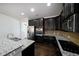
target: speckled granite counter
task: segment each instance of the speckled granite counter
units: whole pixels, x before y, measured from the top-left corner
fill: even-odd
[[[31,44],[35,42],[35,41],[27,39],[25,39],[18,42],[21,44],[22,44],[22,50],[26,48],[31,45]]]
[[[45,35],[54,36],[60,36],[66,38],[66,39],[71,41],[76,44],[79,45],[79,33],[70,32],[58,31],[46,31]]]
[[[34,41],[26,39],[21,40],[19,41],[15,41],[8,39],[0,39],[0,56],[2,56],[9,53],[10,52],[22,46],[23,48],[23,49],[27,47],[34,42]]]

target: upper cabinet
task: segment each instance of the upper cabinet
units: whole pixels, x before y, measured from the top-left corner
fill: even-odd
[[[34,27],[39,28],[43,27],[43,18],[38,18],[40,19],[30,20],[29,21],[29,26],[36,26]]]
[[[54,30],[55,30],[55,26],[56,28],[55,23],[55,19],[53,18],[49,18],[45,19],[44,23],[45,21],[45,31]]]
[[[62,23],[62,28],[65,32],[66,31],[79,32],[79,27],[78,29],[79,24],[79,20],[78,22],[79,16],[79,3],[64,3],[63,5],[63,9],[61,15],[62,19],[61,17]]]
[[[35,25],[35,21],[31,20],[29,20],[28,24],[29,22],[29,26],[34,26]]]
[[[65,19],[69,17],[70,16],[75,13],[79,13],[79,4],[77,3],[64,3],[63,6],[63,14],[65,18]]]
[[[64,3],[64,8],[65,18],[71,14],[72,13],[71,10],[71,4],[67,3],[65,5]]]
[[[79,13],[79,3],[75,3],[74,6],[74,13]]]
[[[44,22],[45,26],[45,30],[47,31],[60,30],[61,28],[61,16],[58,16],[54,17],[48,18],[44,20],[45,24]]]

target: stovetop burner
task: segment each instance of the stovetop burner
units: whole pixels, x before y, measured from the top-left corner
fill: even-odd
[[[69,41],[59,40],[60,44],[63,49],[63,50],[68,51],[74,53],[79,54],[79,46],[75,44],[74,43]]]

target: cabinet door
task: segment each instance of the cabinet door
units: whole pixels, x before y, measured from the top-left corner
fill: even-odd
[[[34,43],[32,44],[28,47],[22,51],[22,56],[34,56]]]
[[[51,30],[55,30],[55,19],[51,18],[49,19],[45,19],[45,31]]]
[[[73,9],[70,7],[72,6],[71,3],[65,3],[64,7],[65,9],[64,8],[65,12],[65,18],[67,18],[70,14],[71,16],[71,13]]]
[[[29,26],[34,26],[35,25],[35,21],[31,20],[29,20]]]
[[[79,32],[79,14],[75,14],[75,32]]]
[[[74,11],[75,13],[79,13],[79,3],[75,3],[74,6]]]

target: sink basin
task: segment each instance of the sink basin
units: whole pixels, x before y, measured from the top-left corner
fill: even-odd
[[[15,38],[11,38],[11,40],[16,41],[22,40],[20,39],[22,38],[13,37]]]

